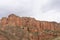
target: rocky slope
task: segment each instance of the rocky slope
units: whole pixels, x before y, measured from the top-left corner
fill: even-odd
[[[52,40],[52,39],[57,37],[60,36],[60,23],[56,23],[56,22],[40,21],[33,18],[30,18],[30,17],[20,17],[13,14],[9,15],[8,17],[3,17],[2,19],[0,19],[0,35],[3,35],[0,37],[1,40]],[[5,37],[5,39],[2,38],[2,36]],[[5,37],[6,36],[6,37]]]

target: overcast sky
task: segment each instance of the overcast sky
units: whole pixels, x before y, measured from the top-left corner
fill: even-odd
[[[33,17],[39,20],[49,21],[53,21],[60,22],[60,0],[0,0],[0,18],[7,16],[12,13],[13,13],[19,16],[24,16]]]

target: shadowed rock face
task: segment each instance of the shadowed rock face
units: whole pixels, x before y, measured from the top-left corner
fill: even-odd
[[[52,40],[52,39],[57,37],[60,36],[60,23],[53,22],[43,21],[35,20],[34,18],[26,17],[20,17],[13,14],[9,15],[8,17],[4,17],[1,19],[0,20],[0,36],[1,34],[0,39],[2,40]],[[4,39],[2,39],[2,38],[3,38]]]

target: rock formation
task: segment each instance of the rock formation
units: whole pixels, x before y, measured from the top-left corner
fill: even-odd
[[[51,40],[56,37],[60,36],[60,23],[52,22],[44,21],[40,21],[33,18],[27,17],[20,17],[13,14],[9,15],[8,17],[4,17],[1,19],[0,20],[0,33],[2,36],[6,36],[7,39],[5,40]],[[2,40],[2,39],[1,38],[1,40]]]

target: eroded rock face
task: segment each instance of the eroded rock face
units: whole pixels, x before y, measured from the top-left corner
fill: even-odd
[[[6,17],[3,17],[1,20],[1,24],[2,26],[6,26],[8,23],[8,21]]]
[[[2,18],[2,19],[0,19],[0,34],[2,34],[5,35],[9,40],[52,40],[52,38],[57,37],[57,36],[60,36],[60,23],[56,23],[57,22],[39,21],[39,20],[35,20],[34,18],[30,18],[30,17],[20,17],[13,14],[10,15],[7,18],[5,17]],[[4,39],[1,39],[4,40]],[[7,36],[6,35],[7,35]],[[1,37],[0,38],[1,38]]]
[[[6,38],[2,35],[0,35],[0,40],[9,40]]]

